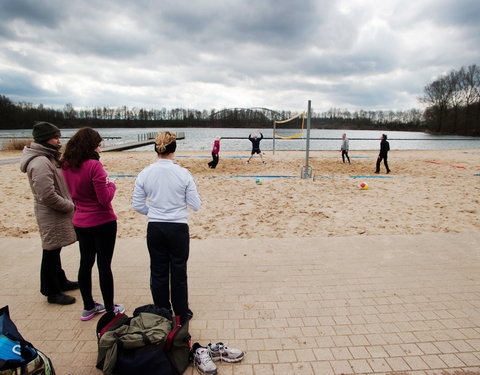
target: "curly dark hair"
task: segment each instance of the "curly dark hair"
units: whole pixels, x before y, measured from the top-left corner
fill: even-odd
[[[68,168],[76,169],[80,168],[83,162],[87,160],[96,158],[95,155],[95,149],[99,146],[103,139],[97,131],[89,127],[82,127],[73,135],[67,143],[61,161],[62,168],[64,168],[66,163],[68,164]]]

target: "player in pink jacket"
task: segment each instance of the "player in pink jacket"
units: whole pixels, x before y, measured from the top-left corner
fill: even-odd
[[[107,311],[117,313],[125,311],[124,305],[114,305],[114,285],[111,264],[115,245],[117,228],[117,218],[111,204],[115,194],[116,186],[113,182],[108,180],[107,175],[99,159],[100,146],[102,139],[98,132],[90,128],[86,127],[81,129],[68,141],[62,160],[62,171],[75,205],[75,212],[72,220],[79,243],[81,257],[78,280],[84,305],[81,316],[81,320],[89,320],[97,314]],[[104,304],[95,302],[92,295],[92,269],[96,259]]]

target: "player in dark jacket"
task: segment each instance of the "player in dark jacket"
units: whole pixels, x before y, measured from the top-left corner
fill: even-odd
[[[388,152],[390,149],[389,143],[387,140],[387,135],[382,133],[380,147],[380,152],[377,159],[376,165],[376,169],[375,173],[379,174],[380,170],[380,166],[382,159],[383,159],[387,174],[389,174],[391,170],[389,169],[388,162]]]

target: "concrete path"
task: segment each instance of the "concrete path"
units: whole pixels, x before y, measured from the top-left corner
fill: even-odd
[[[235,240],[192,240],[189,264],[190,305],[195,314],[190,330],[193,340],[205,345],[211,342],[223,341],[246,352],[245,360],[236,364],[218,364],[218,374],[314,374],[329,375],[352,374],[480,374],[480,233],[439,234],[330,238]],[[0,306],[9,304],[12,317],[24,337],[50,356],[59,375],[70,374],[101,374],[95,367],[97,349],[95,329],[98,318],[85,322],[80,321],[81,299],[78,291],[72,292],[78,303],[68,306],[49,305],[38,291],[38,273],[41,250],[39,240],[2,238],[0,242]],[[125,303],[128,315],[138,306],[151,302],[149,287],[149,259],[143,238],[118,239],[113,265],[117,303]],[[75,279],[79,259],[77,244],[62,250],[64,267],[71,279]],[[94,296],[101,301],[96,273],[94,279]],[[185,374],[195,374],[196,370],[189,368]]]
[[[9,164],[19,163],[21,159],[20,157],[16,158],[12,158],[4,159],[0,159],[0,165],[4,165]]]

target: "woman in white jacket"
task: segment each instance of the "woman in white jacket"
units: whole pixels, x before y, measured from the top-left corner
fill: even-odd
[[[141,171],[136,180],[132,200],[132,206],[134,210],[148,216],[147,244],[150,255],[150,265],[151,273],[150,284],[153,300],[156,306],[166,308],[182,318],[191,318],[193,314],[189,308],[188,301],[187,265],[189,254],[188,206],[195,211],[201,209],[201,200],[192,176],[189,171],[175,164],[173,160],[176,147],[176,134],[167,131],[158,133],[155,142],[155,147],[159,160]]]

